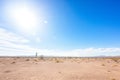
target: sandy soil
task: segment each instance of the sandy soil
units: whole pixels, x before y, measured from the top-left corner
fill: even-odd
[[[115,61],[111,59],[99,59],[93,58],[87,59],[89,58],[81,59],[74,58],[70,59],[64,59],[60,58],[58,59],[52,58],[45,60],[38,59],[34,58],[0,58],[0,80],[120,80],[120,61]]]

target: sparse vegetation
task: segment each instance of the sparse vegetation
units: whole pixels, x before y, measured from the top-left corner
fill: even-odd
[[[60,74],[61,74],[61,72],[57,72]]]
[[[55,58],[55,62],[58,63],[63,63],[63,61],[59,59]]]
[[[40,60],[44,60],[44,56],[42,54],[39,58]]]
[[[6,71],[3,72],[5,73],[10,73],[11,71],[10,70],[6,70]]]
[[[118,63],[120,58],[112,57],[114,58],[111,58],[113,61]]]
[[[54,61],[57,63],[60,63],[60,61],[58,60]]]
[[[26,59],[26,61],[30,61],[30,59]]]
[[[38,58],[35,58],[34,61],[37,62],[39,61]]]
[[[112,79],[110,80],[117,80],[114,78]]]
[[[119,66],[117,65],[113,65],[113,67]]]
[[[17,62],[13,62],[10,64],[15,64]]]
[[[105,64],[102,64],[102,66],[105,66]]]
[[[40,79],[42,78],[42,80],[48,80],[50,75],[51,76],[56,75],[59,77],[54,79],[58,79],[60,76],[60,79],[69,80],[84,80],[95,79],[97,80],[98,78],[101,79],[101,80],[106,78],[107,75],[109,77],[106,79],[113,80],[119,80],[116,78],[119,78],[119,75],[116,74],[119,74],[120,67],[119,63],[114,62],[114,61],[112,60],[116,58],[107,57],[109,58],[79,58],[55,57],[48,57],[40,55],[36,58],[37,57],[22,57],[18,59],[16,58],[2,58],[0,59],[1,63],[0,68],[1,72],[0,74],[6,75],[5,76],[0,76],[0,79],[1,80],[4,80],[4,77],[7,76],[12,79],[14,79],[14,76],[10,76],[12,75],[19,76],[19,74],[24,77],[24,75],[25,75],[26,76],[26,80],[30,78],[28,77],[32,78],[30,79],[33,80],[35,79],[33,78],[30,77],[35,77],[34,76]],[[101,75],[97,76],[96,77],[97,69]],[[85,74],[83,73],[88,74],[88,70],[90,75],[83,75]],[[33,73],[32,76],[29,76],[32,72]],[[65,73],[65,78],[61,76],[64,76]],[[39,76],[35,74],[39,74],[40,76]],[[43,73],[44,74],[46,75],[44,77]],[[117,60],[119,61],[118,57]],[[26,75],[24,74],[28,74],[29,75]],[[15,77],[17,78],[19,78],[20,77]],[[21,80],[22,78],[18,79]],[[48,78],[44,78],[47,77],[49,77]],[[109,60],[109,64],[108,62]],[[86,63],[87,61],[87,65]],[[43,74],[41,74],[42,72]],[[111,75],[112,73],[112,77]],[[42,77],[40,77],[41,75]],[[6,79],[8,80],[10,79]],[[81,64],[78,64],[79,63]],[[52,72],[53,71],[55,72]],[[1,78],[2,77],[2,79]]]

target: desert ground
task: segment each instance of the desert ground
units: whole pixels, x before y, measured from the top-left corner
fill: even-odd
[[[2,58],[1,56],[0,61],[0,80],[120,80],[120,59],[118,58],[20,58],[16,57],[12,58]]]

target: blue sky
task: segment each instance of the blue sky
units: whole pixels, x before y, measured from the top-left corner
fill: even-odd
[[[117,0],[65,0],[1,0],[0,3],[0,36],[1,34],[0,43],[0,54],[3,55],[33,55],[36,51],[40,54],[46,55],[63,56],[99,56],[103,55],[112,56],[120,55],[120,37],[119,39],[120,31],[120,12],[119,7],[120,9],[119,1]]]

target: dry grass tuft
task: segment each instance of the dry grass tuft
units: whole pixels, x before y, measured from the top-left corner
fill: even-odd
[[[40,60],[37,58],[35,58],[34,61],[37,62]]]
[[[119,65],[113,65],[113,67],[117,67]]]
[[[11,71],[10,70],[6,70],[6,71],[3,72],[5,73],[10,73]]]
[[[17,62],[13,62],[10,64],[15,64]]]
[[[120,58],[112,57],[114,58],[111,58],[113,61],[118,63]]]
[[[26,59],[26,61],[30,61],[30,59]]]
[[[117,80],[114,78],[112,79],[110,80]]]
[[[57,72],[60,74],[61,74],[61,72]]]
[[[63,61],[59,59],[55,58],[55,63],[63,63]]]
[[[105,64],[102,64],[102,66],[105,66]]]

